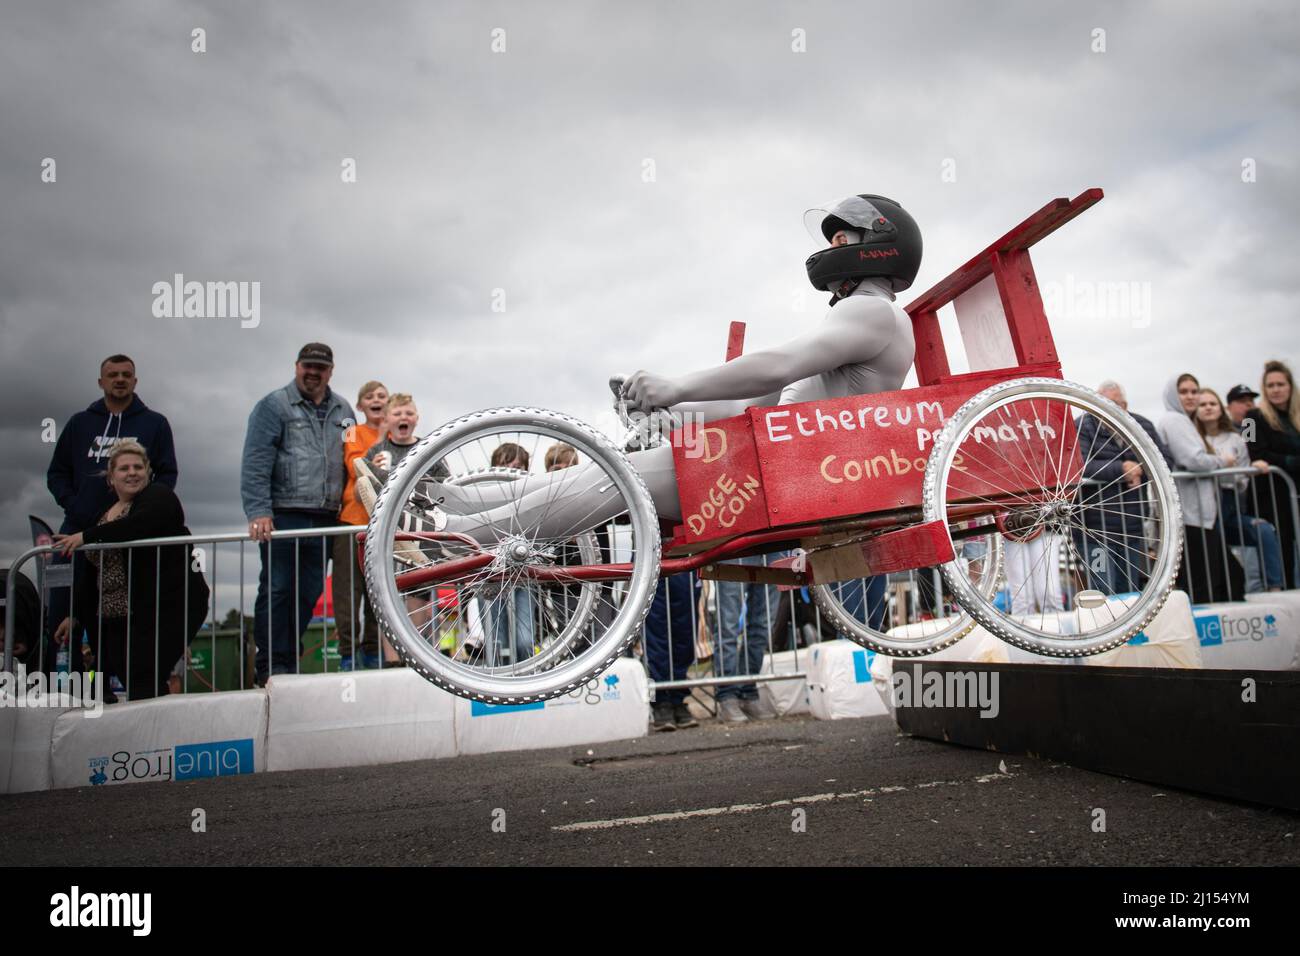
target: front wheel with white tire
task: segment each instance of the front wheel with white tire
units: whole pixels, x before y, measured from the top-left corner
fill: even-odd
[[[933,446],[924,477],[923,512],[926,521],[943,521],[956,548],[963,523],[976,515],[995,522],[1001,534],[1007,586],[992,594],[949,565],[942,569],[945,582],[963,608],[985,629],[1007,642],[1044,656],[1073,657],[1100,653],[1126,643],[1155,617],[1172,589],[1182,552],[1182,515],[1174,483],[1161,453],[1143,428],[1119,406],[1084,387],[1058,379],[1028,378],[997,384],[972,397],[948,420]]]
[[[407,663],[428,680],[457,695],[499,705],[535,702],[574,691],[606,670],[635,639],[655,593],[660,557],[659,526],[654,504],[645,485],[624,454],[599,432],[569,416],[536,408],[499,408],[463,416],[430,434],[402,459],[379,495],[365,537],[365,580],[381,627]],[[576,465],[539,474],[528,470],[559,445]],[[504,460],[515,468],[493,467]]]

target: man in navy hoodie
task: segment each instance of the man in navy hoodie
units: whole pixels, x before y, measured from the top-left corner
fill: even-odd
[[[178,471],[171,428],[165,416],[148,408],[134,392],[137,382],[133,360],[118,353],[102,361],[98,383],[105,396],[72,416],[59,436],[47,474],[47,486],[64,513],[60,534],[70,534],[87,530],[116,499],[105,479],[106,462],[113,445],[120,440],[134,440],[143,445],[148,453],[154,480],[175,489]]]
[[[112,446],[120,440],[135,440],[147,449],[154,480],[174,489],[179,475],[171,428],[165,416],[148,408],[135,393],[137,380],[133,361],[127,355],[115,354],[102,361],[98,383],[105,396],[71,417],[60,434],[47,473],[47,486],[65,515],[58,533],[71,534],[89,529],[116,498],[106,481],[106,466]],[[68,596],[65,588],[52,590],[49,619],[52,623],[66,617]],[[83,553],[76,552],[73,575],[89,573]],[[67,559],[55,557],[52,563],[65,563]]]

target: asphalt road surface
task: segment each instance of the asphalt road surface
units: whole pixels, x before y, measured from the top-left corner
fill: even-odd
[[[0,797],[0,863],[7,865],[477,864],[580,865],[697,864],[739,866],[774,864],[991,865],[1300,865],[1300,815],[1165,789],[1031,758],[1011,757],[903,736],[889,717],[827,722],[792,717],[737,726],[710,721],[699,728],[593,747],[487,755],[359,768],[257,774],[206,780],[53,791]],[[206,833],[191,829],[196,807],[206,814]]]

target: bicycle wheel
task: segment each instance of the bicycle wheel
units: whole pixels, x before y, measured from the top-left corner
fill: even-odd
[[[812,590],[815,605],[841,635],[869,649],[891,657],[916,657],[933,654],[955,643],[972,630],[977,622],[960,607],[951,607],[940,582],[939,568],[925,568],[901,574],[814,586]],[[969,535],[956,545],[953,566],[970,580],[973,587],[991,597],[996,589],[1001,567],[1001,538],[990,520],[968,529]]]
[[[536,408],[500,408],[470,414],[439,428],[404,457],[378,497],[366,537],[366,582],[380,625],[404,659],[427,679],[454,694],[493,703],[526,703],[568,693],[604,671],[635,638],[654,595],[661,545],[656,511],[645,485],[621,451],[592,428],[568,416]],[[556,441],[575,447],[581,464],[547,474],[507,473],[489,466],[494,451],[505,442],[537,459]],[[460,632],[458,644],[479,644],[477,653],[450,655],[441,650],[448,630]],[[577,600],[556,600],[560,588]],[[599,542],[601,535],[609,542],[607,556]],[[413,561],[413,542],[422,556]]]
[[[943,520],[951,537],[960,517],[975,512],[995,517],[1005,549],[1018,549],[1015,561],[1007,556],[1008,600],[1000,603],[945,566],[943,576],[962,606],[984,627],[1003,640],[1041,655],[1070,657],[1097,654],[1127,642],[1157,614],[1171,590],[1181,556],[1182,514],[1168,466],[1147,433],[1120,407],[1083,387],[1057,379],[1028,377],[992,386],[967,401],[948,421],[935,442],[924,476],[923,509],[925,520]],[[1095,438],[1086,448],[1081,445],[1079,426],[1087,415]]]

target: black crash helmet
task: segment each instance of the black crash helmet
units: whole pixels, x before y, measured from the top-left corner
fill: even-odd
[[[806,263],[809,280],[816,289],[829,291],[846,280],[869,278],[888,278],[893,292],[901,292],[911,286],[919,270],[922,256],[922,237],[916,221],[896,201],[877,195],[863,193],[807,210],[804,223],[815,240],[829,242],[838,231],[846,230],[860,240],[849,244],[827,248],[812,255]]]

